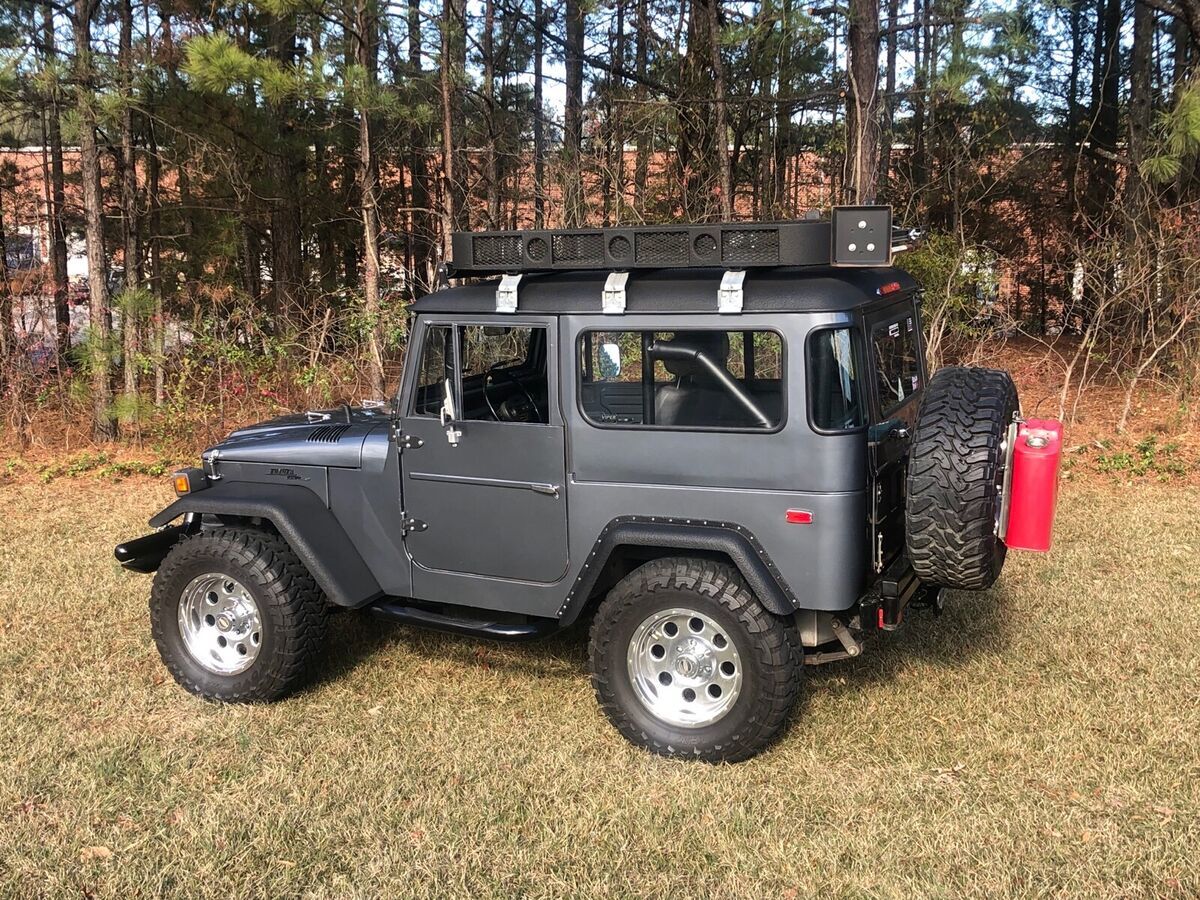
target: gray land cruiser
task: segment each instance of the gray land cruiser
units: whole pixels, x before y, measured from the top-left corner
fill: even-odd
[[[449,274],[464,281],[417,301],[404,375],[391,402],[287,416],[237,431],[202,455],[203,466],[174,476],[178,499],[149,521],[159,530],[116,547],[116,557],[131,570],[156,573],[149,605],[153,637],[170,672],[187,691],[222,701],[271,701],[296,687],[317,652],[331,607],[365,608],[392,620],[501,640],[536,638],[589,618],[591,679],[604,712],[627,738],[658,753],[709,760],[743,760],[779,733],[798,694],[803,666],[858,656],[871,636],[900,627],[910,606],[940,604],[941,588],[982,589],[993,583],[1003,563],[1006,450],[1018,399],[1004,372],[951,367],[926,380],[918,284],[889,262],[901,242],[886,208],[845,208],[829,221],[459,234]]]

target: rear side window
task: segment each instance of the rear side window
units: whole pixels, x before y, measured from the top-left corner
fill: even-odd
[[[774,331],[624,331],[589,331],[580,336],[578,348],[580,402],[583,413],[591,423],[602,426],[650,427],[708,430],[773,430],[782,423],[784,411],[784,348],[781,336]]]
[[[808,356],[808,384],[812,426],[822,431],[841,431],[857,429],[865,424],[861,385],[854,351],[853,330],[847,327],[821,329],[809,337]]]
[[[899,319],[877,326],[872,332],[873,355],[880,400],[881,413],[885,416],[897,408],[910,396],[921,389],[921,372],[919,363],[915,316],[910,311]]]

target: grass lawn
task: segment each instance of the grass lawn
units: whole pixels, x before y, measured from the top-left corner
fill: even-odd
[[[150,578],[123,573],[111,557],[112,544],[140,532],[148,515],[168,499],[165,484],[135,479],[113,486],[88,477],[0,488],[0,896],[513,896],[960,897],[964,896],[1193,897],[1200,895],[1200,490],[1151,484],[1130,488],[1067,484],[1052,556],[1013,556],[997,588],[985,595],[955,594],[941,619],[918,612],[906,630],[852,662],[809,671],[804,700],[783,740],[764,755],[735,767],[673,762],[635,750],[610,728],[595,706],[587,676],[583,630],[540,644],[509,647],[384,625],[356,612],[336,618],[327,656],[311,689],[272,707],[222,707],[188,696],[167,677],[150,640],[146,604]]]

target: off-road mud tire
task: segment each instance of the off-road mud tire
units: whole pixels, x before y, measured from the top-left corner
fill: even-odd
[[[280,536],[262,530],[221,528],[186,538],[171,550],[156,573],[149,603],[152,633],[163,661],[176,681],[189,692],[209,699],[227,702],[260,702],[280,699],[303,683],[324,643],[329,605],[308,570]],[[216,674],[202,667],[185,648],[177,619],[182,592],[194,577],[215,570],[237,579],[251,593],[259,609],[262,628],[261,646],[251,667],[235,675]]]
[[[635,744],[665,756],[729,763],[749,758],[767,747],[783,728],[799,694],[804,661],[802,644],[791,622],[766,610],[733,567],[713,560],[682,557],[652,560],[629,574],[613,588],[598,608],[591,628],[590,655],[593,685],[601,708],[623,736]],[[743,689],[724,717],[709,725],[696,728],[676,727],[654,716],[637,697],[628,672],[627,654],[634,631],[654,611],[678,606],[692,608],[720,623],[737,648],[743,667]]]
[[[1007,430],[1019,405],[1016,388],[1008,372],[983,368],[949,367],[937,371],[925,390],[912,440],[907,478],[906,535],[908,554],[918,575],[925,582],[952,589],[983,590],[998,578],[1007,550],[996,531],[1001,501]]]

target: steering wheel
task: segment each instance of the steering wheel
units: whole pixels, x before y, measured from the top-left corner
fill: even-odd
[[[486,372],[483,381],[483,393],[485,401],[495,421],[504,421],[497,411],[489,393],[489,385],[497,374],[501,375],[514,384],[528,402],[535,415],[535,421],[540,422],[542,418],[539,406],[532,394],[524,383],[513,373],[509,367],[521,364],[525,360],[504,360],[491,365]]]

